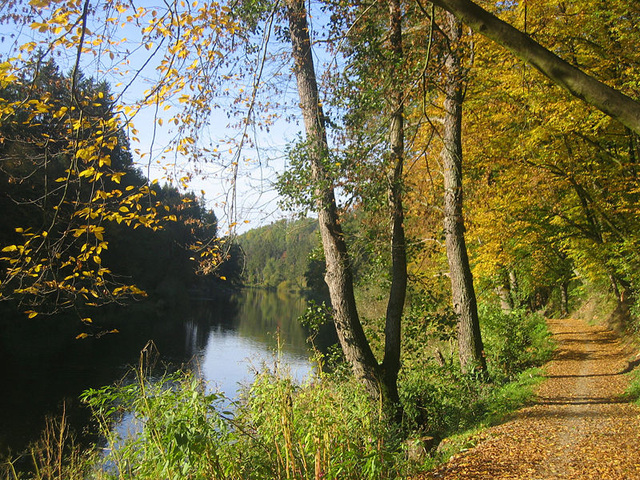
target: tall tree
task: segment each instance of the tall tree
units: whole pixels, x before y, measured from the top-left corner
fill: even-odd
[[[448,38],[448,47],[444,61],[444,89],[445,93],[444,108],[443,148],[442,153],[444,180],[444,226],[446,247],[451,285],[453,307],[457,316],[459,357],[463,371],[468,371],[474,368],[486,369],[479,323],[476,297],[464,234],[462,166],[463,155],[462,146],[462,109],[464,96],[466,73],[462,61],[464,53],[462,38],[462,25],[452,14],[446,13],[445,18],[445,32]]]
[[[401,83],[403,55],[402,30],[402,9],[400,0],[390,0],[388,5],[389,11],[389,34],[392,53],[390,77],[393,83],[391,88],[392,102],[392,111],[389,132],[390,156],[387,170],[389,207],[391,222],[391,242],[392,276],[386,315],[385,332],[385,353],[382,365],[386,386],[392,398],[397,399],[397,379],[400,368],[401,342],[401,321],[406,297],[407,283],[407,255],[404,225],[403,191],[404,187],[403,172],[405,154],[404,149],[404,91]]]
[[[370,371],[377,376],[378,387],[383,386],[384,395],[393,403],[398,404],[397,378],[400,367],[401,341],[401,323],[407,290],[407,265],[404,226],[403,192],[404,138],[404,100],[402,28],[402,10],[400,1],[392,0],[385,4],[387,21],[383,27],[375,25],[384,31],[391,52],[385,55],[383,64],[377,66],[377,72],[383,71],[385,77],[392,79],[384,84],[383,89],[391,97],[384,99],[383,123],[386,130],[386,145],[388,149],[381,160],[370,153],[357,159],[356,164],[374,170],[371,165],[380,163],[382,173],[378,188],[386,193],[386,206],[384,215],[389,219],[390,229],[389,233],[391,256],[391,280],[385,322],[384,356],[380,365],[375,360],[370,363]],[[324,247],[327,267],[327,280],[336,316],[341,311],[335,305],[351,304],[353,295],[353,274],[337,215],[333,187],[335,180],[327,167],[328,153],[324,115],[320,106],[316,106],[317,90],[310,102],[303,101],[310,89],[318,89],[315,80],[310,80],[313,65],[309,47],[302,51],[309,56],[304,70],[295,47],[299,41],[292,38],[300,98],[305,118],[305,123],[317,209],[321,212],[319,216]],[[357,324],[357,330],[362,329],[355,304],[349,311],[352,316],[351,325]],[[328,228],[321,228],[326,216],[321,215],[323,210],[331,210],[330,218],[334,218]],[[363,81],[371,72],[356,69],[357,81]],[[351,115],[362,119],[359,105],[352,105]],[[341,261],[335,262],[334,245],[340,245]],[[346,279],[340,288],[331,288],[337,277]],[[369,355],[369,346],[364,337],[361,351]],[[342,345],[346,352],[352,348],[347,337]],[[354,365],[355,373],[363,379],[362,368]],[[338,329],[349,323],[343,320],[335,323]],[[315,157],[318,151],[324,152],[325,158]],[[347,355],[347,358],[366,358],[358,355]],[[348,126],[350,132],[360,120]],[[315,111],[309,108],[310,104],[319,109]],[[322,131],[323,135],[317,136],[316,131]],[[382,99],[381,93],[372,93]],[[308,86],[301,88],[301,81]],[[292,34],[298,30],[290,29]],[[306,37],[303,42],[310,42]],[[324,194],[318,190],[325,189]],[[317,146],[319,140],[322,147]]]
[[[361,380],[372,395],[379,396],[381,384],[379,367],[364,333],[358,314],[353,287],[353,276],[344,236],[339,221],[333,183],[325,165],[329,156],[326,128],[326,121],[319,97],[305,4],[305,0],[287,0],[286,4],[294,66],[294,72],[297,82],[299,98],[306,132],[308,153],[319,225],[326,261],[326,272],[325,279],[328,286],[334,313],[334,321],[342,349],[357,378]]]

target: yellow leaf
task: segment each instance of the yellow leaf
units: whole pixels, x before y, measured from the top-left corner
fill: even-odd
[[[27,311],[24,313],[28,314],[28,318],[30,319],[33,318],[38,315],[38,313],[34,311]]]
[[[219,278],[224,281],[226,281],[226,277],[224,276],[220,276]]]
[[[82,333],[78,335],[74,338],[79,339],[83,339],[89,337],[90,335],[86,333]]]
[[[92,319],[88,317],[86,318],[82,318],[81,321],[85,323],[91,324],[92,323]]]

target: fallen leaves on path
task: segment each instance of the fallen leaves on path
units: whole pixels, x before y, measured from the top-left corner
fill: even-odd
[[[578,319],[549,320],[550,328],[558,344],[556,355],[546,368],[547,379],[538,390],[535,404],[518,412],[512,420],[486,431],[475,447],[454,457],[439,469],[420,476],[419,480],[434,479],[454,480],[493,479],[575,479],[622,480],[640,479],[640,408],[625,401],[622,396],[628,384],[628,377],[624,374],[631,352],[622,344],[614,333],[600,326],[590,326]]]

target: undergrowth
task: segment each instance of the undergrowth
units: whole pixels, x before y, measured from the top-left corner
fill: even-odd
[[[626,392],[629,398],[636,403],[640,405],[640,370],[637,369],[630,373],[631,380],[628,388]]]
[[[7,462],[5,478],[42,480],[92,478],[97,480],[118,479],[377,479],[404,478],[441,460],[468,443],[474,429],[498,421],[528,400],[541,372],[536,367],[549,358],[551,347],[543,319],[520,312],[504,314],[493,309],[482,312],[487,355],[488,372],[462,373],[452,357],[440,364],[427,352],[407,351],[399,386],[404,414],[401,424],[390,421],[382,406],[372,401],[361,386],[343,369],[335,369],[331,374],[317,373],[301,384],[296,382],[284,366],[264,367],[234,402],[219,393],[210,391],[194,373],[183,372],[152,379],[140,368],[130,383],[86,391],[82,397],[92,411],[104,442],[102,453],[80,451],[59,442],[57,436],[49,433],[38,448],[45,453],[32,455],[35,467],[28,473],[19,473]],[[417,458],[409,452],[410,438],[435,438],[431,446],[448,437],[438,450]],[[127,418],[129,431],[113,427]]]

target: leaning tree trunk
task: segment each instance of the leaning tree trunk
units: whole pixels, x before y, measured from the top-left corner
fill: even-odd
[[[508,49],[519,58],[529,63],[558,85],[564,88],[573,95],[592,105],[621,123],[636,133],[640,135],[640,103],[590,76],[573,66],[539,44],[528,36],[485,10],[470,0],[429,0],[434,4],[450,12],[476,32],[485,36]]]
[[[462,26],[453,15],[446,13],[446,29],[449,39],[449,49],[445,58],[445,86],[443,146],[442,155],[444,174],[444,221],[445,239],[451,282],[453,307],[457,318],[459,354],[462,371],[466,372],[475,368],[485,370],[486,366],[479,324],[476,298],[464,235],[462,171],[462,109],[465,75],[461,60],[462,54],[460,46]]]
[[[397,380],[400,367],[401,341],[401,321],[406,297],[407,279],[407,270],[406,247],[404,227],[404,213],[402,200],[403,188],[404,139],[404,96],[400,86],[400,81],[396,81],[392,88],[392,111],[389,135],[390,145],[389,167],[387,175],[389,184],[388,191],[392,233],[391,244],[392,268],[392,280],[386,314],[385,335],[385,353],[382,365],[385,385],[390,400],[395,403],[399,402],[397,387]],[[403,56],[401,17],[401,7],[400,0],[389,0],[390,24],[390,39],[392,54],[392,63],[391,78],[399,79],[400,66]]]
[[[319,99],[311,47],[305,4],[304,0],[286,0],[287,12],[289,23],[295,74],[308,145],[308,151],[314,185],[319,225],[326,262],[326,271],[325,280],[329,288],[335,325],[340,343],[346,358],[350,363],[356,377],[363,383],[370,394],[377,397],[381,394],[381,378],[379,366],[368,343],[358,316],[353,287],[353,280],[349,256],[339,221],[333,185],[325,167],[325,162],[328,157],[328,145],[326,136],[325,119]]]

